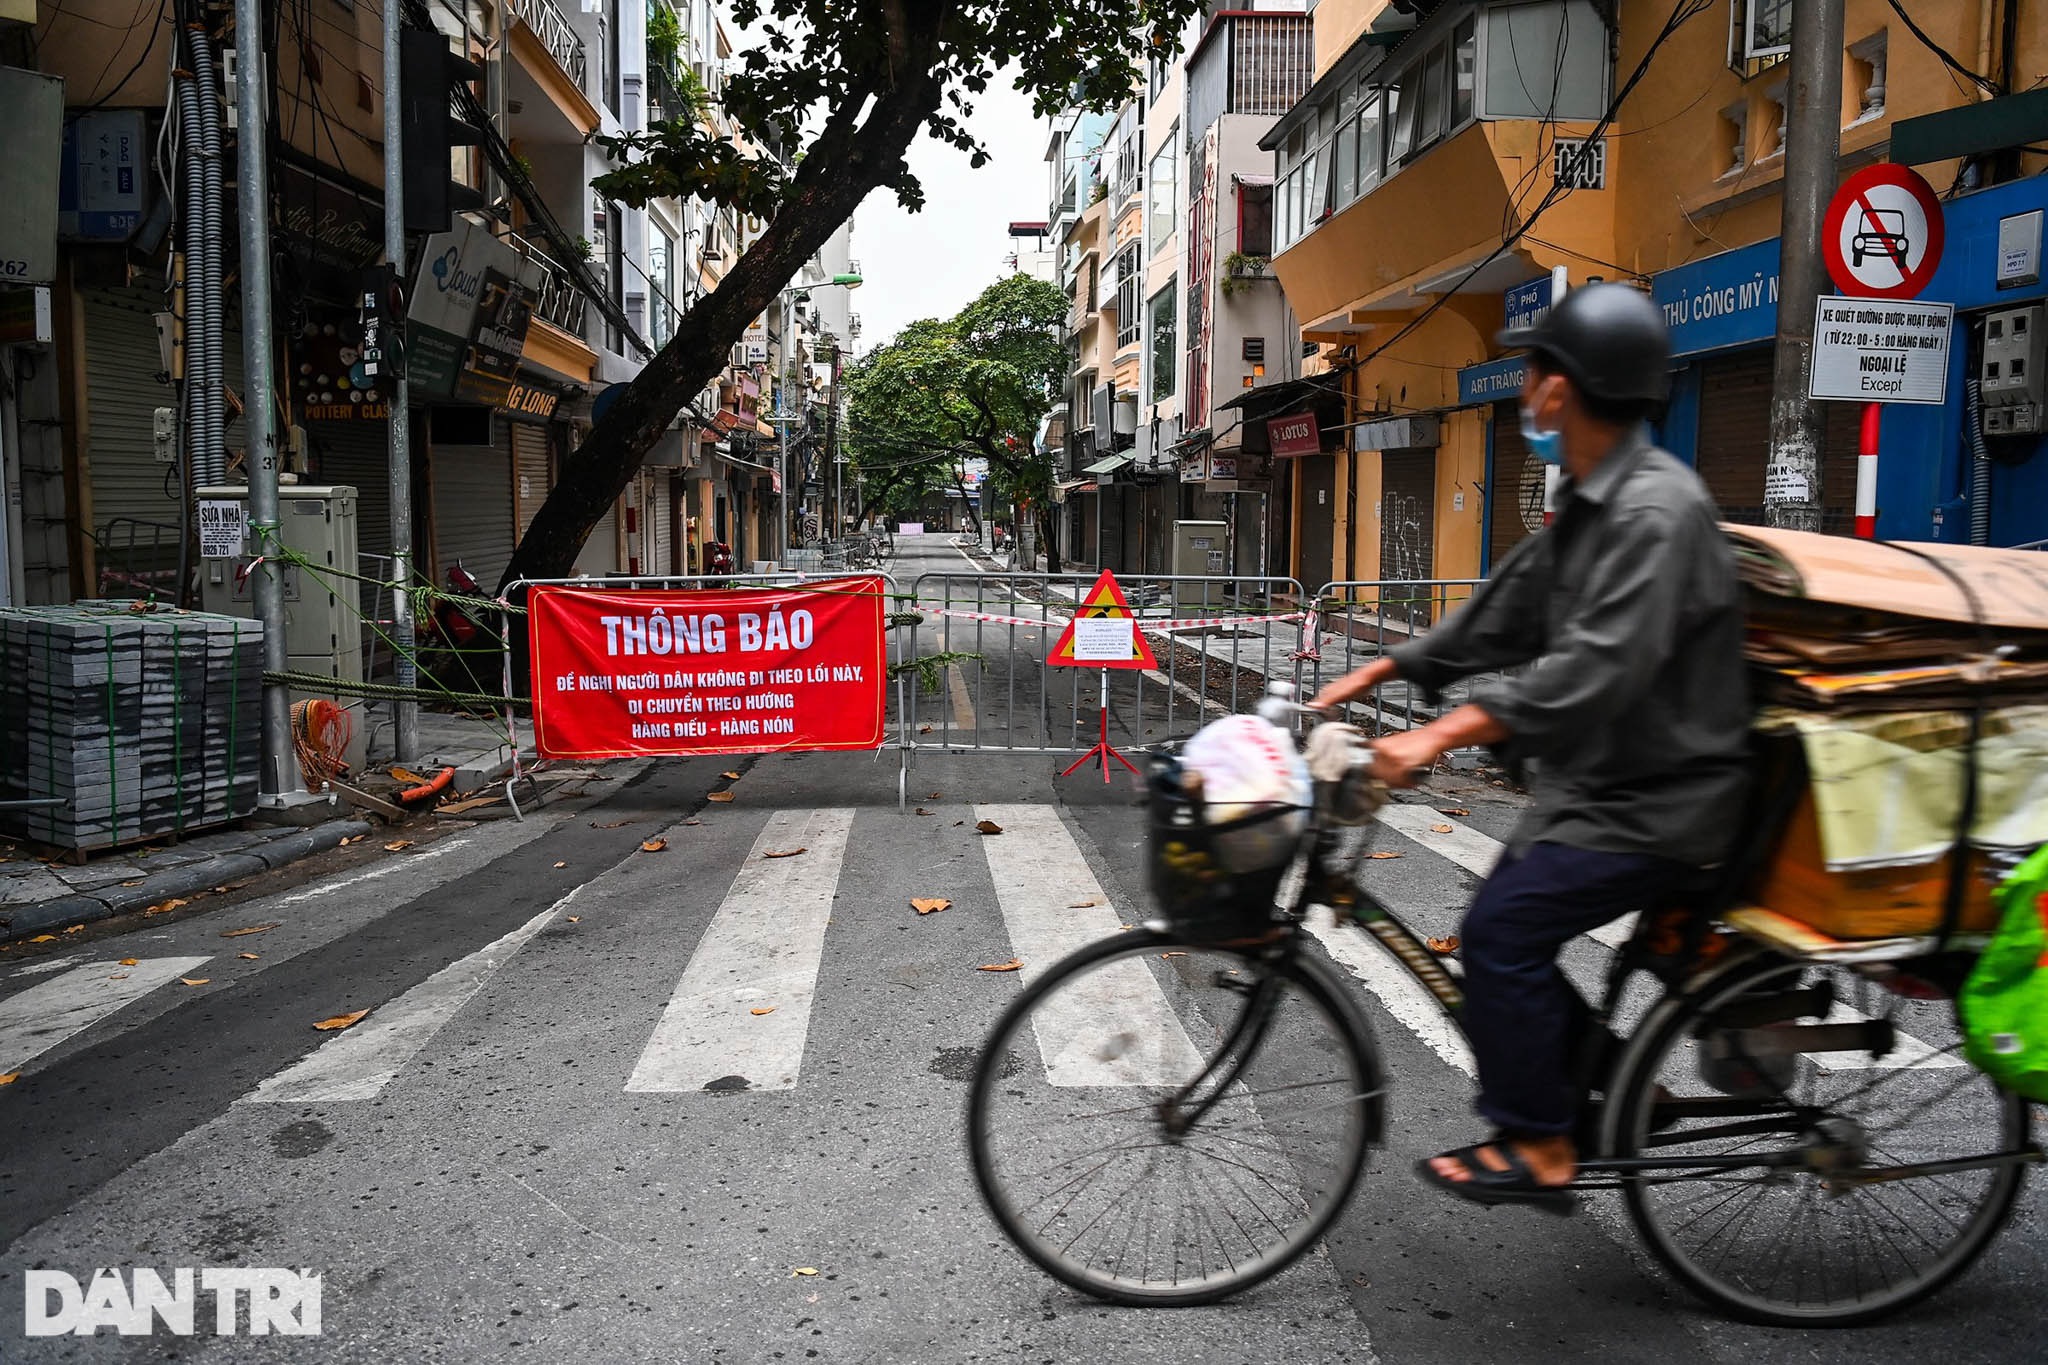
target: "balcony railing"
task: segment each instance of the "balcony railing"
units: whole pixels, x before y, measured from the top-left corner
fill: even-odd
[[[510,12],[530,27],[556,62],[581,90],[585,86],[588,57],[582,40],[553,0],[508,0]]]
[[[539,267],[541,281],[534,307],[534,315],[581,339],[590,301],[573,274],[558,263],[541,247],[509,233],[504,239],[522,259]]]
[[[657,122],[689,117],[695,112],[672,73],[655,59],[650,51],[647,69],[649,100],[649,122]]]

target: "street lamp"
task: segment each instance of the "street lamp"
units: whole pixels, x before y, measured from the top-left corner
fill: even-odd
[[[863,277],[857,273],[836,273],[830,279],[811,284],[788,285],[777,294],[782,316],[782,402],[778,403],[778,409],[785,408],[792,387],[789,361],[792,353],[793,333],[789,315],[788,301],[792,296],[801,297],[814,288],[833,287],[858,288],[863,282]],[[779,410],[777,421],[779,440],[778,474],[781,486],[777,506],[778,535],[777,562],[788,549],[789,527],[787,511],[790,468],[789,463],[789,429],[797,414]]]

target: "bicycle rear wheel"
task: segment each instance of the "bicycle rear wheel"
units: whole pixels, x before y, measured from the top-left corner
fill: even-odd
[[[1851,967],[1790,961],[1773,956],[1736,964],[1690,996],[1665,1002],[1645,1023],[1618,1071],[1604,1145],[1613,1155],[1670,1161],[1754,1158],[1759,1164],[1736,1168],[1658,1171],[1631,1178],[1625,1188],[1630,1218],[1659,1262],[1703,1299],[1744,1320],[1783,1326],[1852,1325],[1872,1321],[1922,1299],[1961,1273],[1986,1249],[2007,1219],[2021,1190],[2030,1135],[2028,1108],[1964,1063],[1950,1001],[1912,998]]]
[[[1199,946],[1147,929],[1082,948],[1032,981],[999,1020],[982,1054],[968,1104],[969,1145],[977,1183],[994,1217],[1014,1243],[1043,1269],[1073,1287],[1111,1302],[1161,1306],[1211,1302],[1274,1275],[1310,1248],[1345,1205],[1378,1133],[1382,1109],[1379,1059],[1359,1010],[1325,969],[1289,944],[1245,951]]]

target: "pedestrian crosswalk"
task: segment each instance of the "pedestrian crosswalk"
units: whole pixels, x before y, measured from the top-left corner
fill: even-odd
[[[848,1039],[814,1037],[821,972],[831,944],[874,929],[875,918],[834,914],[856,828],[905,818],[894,811],[823,807],[746,814],[729,847],[746,849],[737,868],[709,873],[728,884],[700,931],[662,941],[673,988],[626,1004],[602,1020],[629,1066],[622,1090],[639,1095],[790,1091]],[[594,906],[665,915],[668,907],[637,903],[614,882],[623,865],[594,878],[515,928],[375,1007],[354,1027],[327,1036],[241,1097],[248,1104],[347,1105],[372,1100],[416,1073],[439,1039],[544,930]],[[956,856],[984,861],[999,937],[974,951],[1019,960],[1009,988],[985,993],[989,1015],[1063,956],[1148,916],[1149,907],[1132,903],[1113,862],[1089,852],[1073,819],[1051,804],[979,804],[964,814],[1002,834],[971,838]],[[1142,1086],[1189,1074],[1196,1046],[1145,961],[1134,959],[1100,974],[1086,999],[1076,992],[1034,1017],[1038,1058],[1050,1083],[1065,1086]],[[144,999],[205,971],[207,955],[168,955],[131,961],[66,959],[17,967],[0,984],[0,1075],[28,1070],[86,1030],[132,1028],[153,1014]],[[1449,1067],[1470,1076],[1474,1067],[1463,1037],[1414,978],[1366,937],[1317,910],[1308,928],[1359,987]],[[1382,812],[1382,825],[1413,844],[1410,858],[1435,858],[1479,877],[1491,870],[1503,847],[1486,832],[1428,806],[1396,804]],[[1884,1060],[1844,1053],[1815,1057],[1827,1069],[1959,1065],[1956,1060],[1902,1035],[1898,1050]],[[1591,935],[1605,952],[1626,941],[1626,923]],[[1089,1045],[1107,1034],[1142,1043],[1109,1051]],[[1860,1018],[1838,1005],[1836,1023]],[[1448,920],[1455,907],[1430,907]]]

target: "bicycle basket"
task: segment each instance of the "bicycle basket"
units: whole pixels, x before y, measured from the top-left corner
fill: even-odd
[[[1297,806],[1278,804],[1269,809],[1221,822],[1210,821],[1199,790],[1175,757],[1154,757],[1149,772],[1149,881],[1163,918],[1174,931],[1196,942],[1217,942],[1256,937],[1273,924],[1275,900],[1289,863],[1240,870],[1233,868],[1226,847],[1230,835],[1301,813]]]

